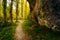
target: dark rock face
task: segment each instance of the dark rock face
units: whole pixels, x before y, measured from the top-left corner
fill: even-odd
[[[60,31],[60,0],[35,0],[35,1],[40,1],[39,5],[40,5],[38,9],[38,12],[36,13],[36,10],[35,10],[35,13],[34,10],[32,10],[36,16],[37,14],[38,13],[38,17],[37,18],[38,18],[38,21],[40,25],[42,24],[48,27],[48,28],[51,28],[52,30],[54,30],[54,31]],[[34,2],[34,1],[31,0],[31,2]],[[35,3],[38,3],[38,2],[35,2]],[[34,5],[30,3],[29,4]],[[37,9],[37,7],[35,9]],[[30,8],[30,9],[32,9]],[[38,5],[37,5],[38,6]],[[33,8],[34,8],[34,7]],[[33,13],[32,14],[33,14]]]

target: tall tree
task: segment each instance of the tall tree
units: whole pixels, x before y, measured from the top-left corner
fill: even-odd
[[[39,12],[40,6],[40,0],[36,1],[38,0],[26,0],[29,2],[30,6],[30,17],[32,20],[33,21],[38,24],[38,17],[37,19],[38,14],[40,11]]]
[[[59,26],[60,28],[60,20],[59,22],[60,18],[60,0],[26,0],[29,2],[30,6],[31,15],[31,19],[35,22],[40,25],[45,25],[47,27],[57,31],[60,31]]]
[[[7,17],[6,12],[7,0],[3,0],[3,9],[4,19],[4,23],[6,23],[7,19],[6,17],[6,15]]]
[[[19,0],[16,0],[16,22],[18,21],[19,9],[18,11],[19,4]]]
[[[23,0],[21,0],[21,17],[23,17]]]
[[[13,9],[13,0],[11,0],[10,11],[10,17],[12,23],[13,21],[12,11]]]
[[[1,18],[2,10],[2,0],[0,2],[1,7],[0,5],[0,16]]]

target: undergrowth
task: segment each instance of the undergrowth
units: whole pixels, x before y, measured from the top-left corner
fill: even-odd
[[[13,40],[14,30],[15,32],[16,25],[10,25],[12,26],[1,27],[0,30],[0,40]]]
[[[33,27],[31,26],[35,24],[31,21],[27,20],[22,23],[24,31],[28,33],[28,34],[32,36],[32,40],[60,40],[60,33],[55,32],[49,29],[44,26],[37,26]]]

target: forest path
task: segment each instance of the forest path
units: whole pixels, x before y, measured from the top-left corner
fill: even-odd
[[[28,34],[23,31],[21,23],[19,23],[16,28],[14,36],[14,40],[31,40],[31,38]]]

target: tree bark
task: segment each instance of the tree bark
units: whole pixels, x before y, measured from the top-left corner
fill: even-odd
[[[40,0],[36,1],[38,0],[35,0],[31,1],[33,0],[28,0],[28,1],[30,5],[30,16],[31,20],[38,24],[38,16],[40,13]]]
[[[23,0],[21,0],[21,16],[23,20]]]
[[[4,19],[4,23],[6,23],[7,19],[6,10],[7,0],[3,0],[3,9]]]
[[[19,12],[18,8],[19,4],[19,0],[17,0],[16,3],[16,23],[18,20],[18,16]]]
[[[12,23],[13,21],[12,11],[13,9],[13,0],[11,0],[10,11],[10,17]]]
[[[30,10],[32,11],[30,13],[31,13],[31,20],[32,20],[38,24],[40,25],[45,25],[46,27],[51,28],[51,29],[58,30],[60,31],[60,29],[56,29],[57,28],[60,27],[60,26],[59,26],[60,25],[60,21],[57,21],[60,20],[60,0],[27,0],[29,3],[30,4]],[[33,4],[33,3],[35,3]],[[57,24],[57,23],[59,23]],[[37,21],[36,21],[37,20]],[[59,25],[58,24],[59,24]]]

